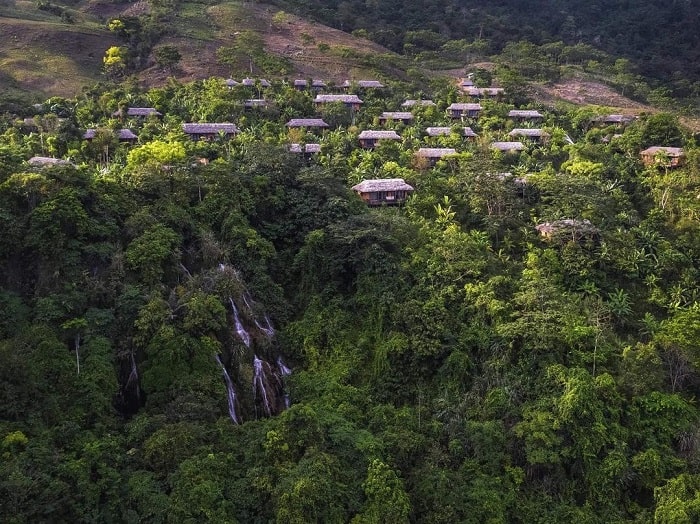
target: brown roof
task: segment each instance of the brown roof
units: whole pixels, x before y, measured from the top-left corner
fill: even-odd
[[[292,119],[286,123],[286,126],[291,128],[302,127],[313,127],[326,128],[330,126],[322,119],[318,118],[299,118],[297,119]]]
[[[145,117],[153,115],[157,116],[161,116],[163,115],[154,108],[148,107],[129,107],[126,112],[126,116],[134,116]],[[112,116],[119,116],[123,113],[120,111],[115,111]]]
[[[470,87],[466,89],[466,93],[472,96],[496,96],[504,93],[504,88],[486,88]]]
[[[127,129],[120,129],[115,132],[119,140],[134,140],[138,138],[131,130]],[[88,139],[93,139],[96,135],[98,131],[97,129],[88,129],[83,136],[83,138]]]
[[[508,141],[504,142],[492,142],[490,148],[502,151],[513,151],[511,150],[519,151],[524,149],[523,143],[518,141]]]
[[[443,158],[443,157],[456,154],[456,150],[452,148],[420,148],[416,153],[417,156],[425,158]]]
[[[302,152],[302,144],[294,143],[289,145],[289,151],[293,153],[303,153],[301,152],[310,153],[319,153],[321,148],[320,144],[316,143],[305,144]]]
[[[405,182],[404,179],[397,178],[395,179],[374,179],[366,180],[352,187],[352,190],[362,193],[385,191],[412,191],[415,189]]]
[[[358,104],[362,104],[363,102],[357,95],[347,94],[320,94],[315,97],[314,102],[318,103],[331,102],[338,102]]]
[[[507,135],[513,137],[517,136],[532,137],[547,137],[550,135],[541,129],[527,128],[515,128]]]
[[[453,129],[452,127],[430,127],[426,128],[427,135],[433,137],[438,136],[443,136],[450,135]],[[463,127],[462,130],[464,136],[469,137],[477,137],[476,133],[469,127]]]
[[[606,123],[617,124],[625,124],[629,123],[633,121],[637,118],[636,116],[619,114],[611,114],[599,116],[593,119],[594,122]]]
[[[403,112],[396,111],[392,112],[383,112],[380,119],[407,120],[413,120],[413,115],[409,112]]]
[[[427,99],[416,100],[412,99],[406,99],[401,105],[401,107],[427,106],[433,106],[437,105],[431,100]]]
[[[244,100],[244,107],[248,108],[265,107],[267,106],[267,101],[264,99],[246,99],[248,100]]]
[[[654,156],[659,153],[664,153],[671,157],[680,157],[684,155],[684,149],[676,147],[658,146],[652,146],[640,152],[640,154],[646,156]]]
[[[234,134],[238,132],[238,129],[236,125],[232,123],[184,123],[182,125],[183,131],[187,134],[217,134],[221,132],[228,134]]]
[[[364,130],[359,134],[358,139],[390,139],[397,140],[401,138],[395,131],[391,130]]]
[[[480,111],[482,108],[479,103],[453,103],[446,109],[451,110],[468,111],[473,110]]]
[[[536,110],[512,110],[508,112],[508,117],[521,118],[543,118],[544,116]]]
[[[551,222],[545,222],[537,225],[535,228],[542,236],[549,236],[560,231],[567,230],[575,231],[578,236],[593,234],[598,234],[598,229],[587,219],[582,220],[574,219],[564,219]]]
[[[250,87],[251,86],[255,86],[256,82],[256,79],[246,78],[241,81],[242,85]],[[270,82],[265,79],[259,79],[260,86],[263,87],[271,87],[271,86]]]
[[[325,81],[318,79],[312,79],[311,84],[312,87],[321,88],[327,87]],[[308,80],[304,79],[295,79],[293,83],[295,87],[307,87],[309,84]]]

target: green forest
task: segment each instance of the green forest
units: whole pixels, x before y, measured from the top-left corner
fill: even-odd
[[[280,81],[231,88],[216,78],[143,90],[129,80],[86,88],[76,99],[54,98],[0,116],[0,521],[8,523],[239,523],[561,523],[691,523],[700,521],[700,426],[696,396],[700,389],[700,146],[673,113],[643,113],[630,122],[604,124],[607,107],[542,106],[503,76],[504,96],[482,101],[479,117],[453,119],[445,111],[451,103],[468,101],[452,80],[432,80],[429,93],[391,82],[383,89],[351,88],[364,102],[356,112],[339,103],[314,106],[314,94]],[[415,189],[404,205],[368,207],[350,188],[364,179],[402,178]],[[523,151],[508,154],[490,148],[515,128],[545,129],[547,141],[523,140]],[[234,122],[239,133],[194,141],[182,131],[185,122]],[[400,110],[405,99],[432,98],[434,105],[414,104],[411,122],[378,122],[383,112]],[[362,149],[357,136],[367,129],[394,129],[401,138]],[[664,153],[643,164],[640,152],[653,145],[683,148],[683,162],[675,167]],[[290,118],[322,117],[331,128],[314,132],[285,126]],[[414,155],[420,147],[455,149],[432,166]],[[540,111],[540,122],[516,122],[508,113],[514,108]],[[290,144],[320,143],[320,153],[308,155],[290,152]],[[163,116],[127,117],[128,107],[153,107]],[[450,127],[448,134],[429,137],[428,126]],[[138,136],[136,143],[119,140],[121,128]],[[265,98],[267,107],[245,107],[250,98]],[[35,156],[66,161],[26,162]],[[478,136],[467,140],[465,125]]]
[[[611,54],[630,59],[639,65],[645,75],[668,80],[673,75],[693,81],[700,79],[699,61],[700,37],[697,28],[700,23],[700,14],[694,1],[660,2],[656,0],[629,2],[565,0],[498,0],[487,2],[472,0],[454,0],[443,2],[428,0],[377,0],[370,2],[355,0],[275,0],[274,3],[346,31],[364,31],[375,40],[398,52],[408,49],[435,50],[450,40],[479,41],[495,53],[512,41],[526,40],[538,45],[560,41],[570,45],[581,43],[592,45]]]

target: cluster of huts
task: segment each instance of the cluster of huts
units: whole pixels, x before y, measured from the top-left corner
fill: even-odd
[[[504,153],[516,153],[525,149],[524,139],[530,142],[545,144],[551,136],[536,124],[544,120],[544,115],[537,110],[527,109],[513,109],[508,114],[508,118],[521,125],[508,133],[509,140],[492,142],[489,147]],[[310,90],[315,93],[314,103],[317,108],[330,103],[340,103],[354,111],[359,111],[364,102],[358,95],[347,92],[355,86],[361,90],[385,88],[383,84],[376,80],[347,81],[340,85],[341,93],[324,93],[329,86],[321,79],[296,79],[293,83],[294,88],[300,90]],[[402,204],[414,189],[402,179],[376,179],[364,181],[352,187],[369,206]],[[503,97],[504,89],[495,87],[481,88],[475,86],[470,79],[462,79],[458,85],[464,94],[478,100],[471,102],[456,102],[447,107],[447,114],[451,119],[461,122],[478,119],[482,109],[479,99]],[[224,122],[194,123],[182,123],[182,131],[193,140],[211,140],[236,136],[239,130],[234,123]],[[657,164],[672,168],[683,164],[684,154],[682,148],[655,146],[640,152],[644,165]],[[381,126],[395,121],[409,126],[415,117],[411,110],[417,107],[427,107],[437,105],[430,99],[407,99],[401,105],[401,110],[383,112],[377,120]],[[401,136],[394,129],[365,129],[357,136],[360,147],[367,149],[375,148],[382,141],[400,140]],[[414,155],[426,165],[431,167],[439,160],[458,153],[454,148],[432,147],[421,147]],[[446,136],[456,132],[466,140],[473,140],[478,136],[468,125],[426,127],[425,133],[429,137]],[[286,123],[287,128],[315,132],[321,132],[330,126],[321,118],[293,118]],[[155,108],[143,107],[129,107],[113,113],[113,117],[134,119],[157,118],[163,116]],[[288,146],[291,153],[305,155],[308,159],[321,151],[320,143],[293,143]],[[262,89],[272,87],[268,80],[246,78],[239,82],[230,78],[224,82],[231,89],[240,86]],[[624,115],[605,115],[594,120],[596,124],[625,126],[636,117]],[[138,138],[131,129],[124,128],[113,131],[120,142],[135,143]],[[35,165],[56,165],[67,161],[43,157],[35,157],[29,161]],[[263,97],[244,101],[245,108],[262,108],[267,106],[267,102]],[[85,140],[93,140],[100,134],[100,129],[87,129],[83,136]]]

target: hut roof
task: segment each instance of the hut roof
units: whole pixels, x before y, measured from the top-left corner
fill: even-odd
[[[564,219],[551,222],[539,223],[535,228],[542,236],[551,236],[554,234],[565,231],[570,231],[579,237],[598,233],[600,231],[587,219],[582,220],[576,219]]]
[[[241,81],[241,84],[248,87],[255,86],[256,84],[256,79],[246,78]],[[265,79],[258,79],[261,87],[271,87],[271,83]]]
[[[331,102],[338,102],[358,104],[362,104],[363,102],[357,95],[351,94],[320,94],[315,97],[314,102],[318,103]]]
[[[480,111],[482,108],[479,103],[453,103],[446,109],[450,110],[467,111]]]
[[[391,130],[364,130],[359,134],[358,139],[390,139],[397,140],[401,138],[395,131]]]
[[[507,141],[503,142],[492,142],[490,146],[492,149],[496,149],[502,151],[519,151],[524,149],[524,143],[517,141]]]
[[[684,155],[684,148],[661,146],[653,146],[641,151],[640,154],[644,156],[653,156],[659,153],[664,153],[671,157],[680,157]]]
[[[123,128],[116,131],[117,138],[120,140],[134,140],[138,138],[131,130]],[[83,138],[88,139],[93,139],[96,135],[99,130],[97,129],[89,129],[84,133]]]
[[[311,143],[303,145],[303,150],[302,148],[302,144],[294,143],[289,145],[289,151],[292,153],[319,153],[321,148],[320,144],[316,143]]]
[[[353,190],[362,193],[386,191],[412,191],[415,189],[404,181],[404,179],[398,178],[393,179],[372,179],[366,180],[352,187]]]
[[[145,117],[153,115],[156,116],[161,116],[163,115],[154,108],[148,107],[129,107],[126,111],[126,116],[131,117],[137,116],[140,117]],[[123,111],[117,111],[113,113],[113,116],[121,116]]]
[[[456,154],[456,150],[452,148],[420,148],[416,153],[417,156],[425,158],[443,158],[443,157]]]
[[[298,118],[296,119],[292,119],[286,123],[286,126],[291,128],[304,127],[313,127],[326,128],[330,126],[322,119],[318,118]]]
[[[602,123],[611,124],[626,124],[634,121],[637,117],[632,115],[614,114],[610,114],[608,115],[602,115],[594,118],[593,121]]]
[[[228,134],[234,134],[238,132],[238,129],[236,125],[232,123],[184,123],[182,125],[183,131],[187,134],[217,134],[221,132]]]
[[[465,92],[471,96],[497,96],[504,93],[504,88],[488,88],[468,87]]]
[[[413,116],[411,112],[406,112],[394,111],[392,112],[383,112],[380,118],[381,119],[406,120],[412,120]]]
[[[418,100],[412,99],[406,99],[401,105],[401,107],[427,106],[437,106],[432,100],[428,99],[422,99]]]
[[[453,128],[451,127],[426,127],[426,133],[431,137],[451,135]],[[464,136],[469,137],[477,137],[476,133],[469,127],[461,127]]]
[[[538,128],[517,128],[509,132],[507,136],[516,137],[514,136],[535,137],[547,137],[550,135],[543,130]]]
[[[521,118],[543,118],[544,116],[536,110],[514,110],[509,110],[508,117]]]

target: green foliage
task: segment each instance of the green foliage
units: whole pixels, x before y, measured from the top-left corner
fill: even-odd
[[[366,106],[352,114],[342,105],[324,107],[322,116],[336,128],[318,134],[288,134],[285,121],[314,111],[311,95],[278,82],[265,92],[275,109],[242,115],[240,101],[252,93],[212,79],[181,85],[176,82],[145,92],[132,83],[86,90],[78,101],[51,99],[38,109],[70,120],[66,125],[47,113],[37,119],[41,131],[28,131],[19,116],[0,119],[6,144],[0,150],[0,482],[0,520],[4,522],[595,522],[696,521],[698,449],[697,396],[699,356],[697,201],[697,149],[674,118],[647,115],[608,142],[601,141],[612,129],[595,128],[591,119],[607,109],[545,110],[550,143],[529,145],[520,157],[491,156],[487,144],[509,131],[512,100],[483,101],[484,117],[473,122],[480,139],[467,142],[458,130],[447,137],[424,137],[427,124],[451,125],[442,109],[460,98],[453,83],[436,82],[431,93],[396,84],[381,94],[365,93]],[[587,46],[554,41],[540,47],[518,42],[509,47],[493,77],[517,97],[524,96],[522,70],[532,68],[545,77],[566,61],[605,60]],[[355,134],[407,97],[433,98],[438,107],[415,109],[414,123],[399,126],[402,141],[360,151]],[[350,181],[378,177],[402,177],[416,189],[405,205],[369,208],[348,188]],[[476,57],[490,50],[486,41],[445,40],[439,27],[428,26],[381,37]],[[643,168],[637,155],[645,140],[683,140],[688,164],[677,169]],[[117,143],[114,110],[155,104],[165,118],[127,122],[138,131],[139,145]],[[243,131],[235,137],[193,142],[183,137],[181,122],[232,119]],[[23,159],[48,149],[69,152],[77,166],[27,167]],[[459,153],[432,166],[415,166],[413,152],[422,145],[454,147]],[[288,152],[288,138],[322,143],[320,155],[303,159]],[[131,39],[138,24],[124,16],[112,25],[121,38]],[[79,125],[105,128],[89,146],[80,146]],[[547,236],[534,227],[569,219],[573,225]],[[631,64],[613,63],[616,75],[631,74]],[[249,48],[233,54],[245,63]],[[485,84],[491,72],[475,71]]]
[[[131,268],[141,273],[145,282],[152,284],[159,282],[163,274],[163,263],[171,257],[179,240],[177,233],[171,229],[160,224],[156,224],[130,243],[126,250],[126,260]]]
[[[408,522],[410,511],[410,502],[401,480],[391,468],[380,460],[376,459],[368,465],[367,478],[363,483],[363,487],[367,500],[366,506],[362,513],[353,519],[353,523],[366,523],[382,522],[401,523]]]
[[[105,55],[102,59],[106,74],[116,77],[123,75],[128,65],[128,50],[124,47],[112,46],[105,51]]]
[[[182,57],[177,48],[173,46],[168,46],[166,45],[157,47],[154,51],[154,55],[157,63],[159,66],[171,71],[178,63]]]

